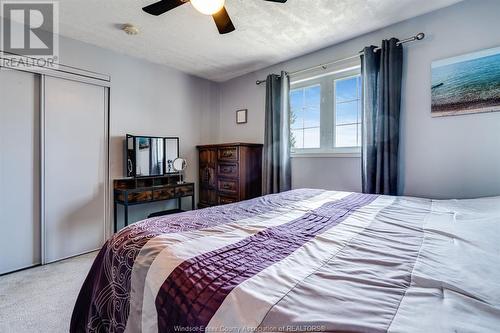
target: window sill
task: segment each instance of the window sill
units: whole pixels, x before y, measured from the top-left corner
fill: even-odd
[[[359,152],[325,152],[321,153],[317,152],[305,153],[307,152],[303,152],[299,153],[293,153],[291,154],[291,158],[361,158],[361,153]]]

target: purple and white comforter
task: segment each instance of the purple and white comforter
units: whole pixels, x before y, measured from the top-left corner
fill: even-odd
[[[72,317],[71,332],[401,332],[497,332],[500,327],[500,198],[441,201],[305,189],[267,196],[240,203],[145,220],[123,230],[106,242],[96,259],[78,297]]]

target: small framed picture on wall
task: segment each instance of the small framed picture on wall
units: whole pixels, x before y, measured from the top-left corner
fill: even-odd
[[[243,109],[241,110],[237,110],[236,113],[236,123],[239,124],[243,124],[247,123],[247,109]]]

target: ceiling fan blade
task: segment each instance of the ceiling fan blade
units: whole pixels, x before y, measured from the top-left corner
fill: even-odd
[[[285,3],[288,1],[286,0],[266,0],[264,1],[276,2],[281,3]]]
[[[220,34],[226,34],[231,32],[235,30],[235,28],[224,6],[220,11],[212,15]]]
[[[143,8],[141,9],[144,11],[149,14],[157,16],[162,14],[179,6],[185,3],[186,3],[186,1],[178,0],[161,0],[161,1],[154,3]]]

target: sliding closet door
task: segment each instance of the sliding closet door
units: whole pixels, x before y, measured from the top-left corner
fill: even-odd
[[[1,69],[0,74],[0,229],[0,274],[38,264],[40,263],[40,202],[39,125],[39,77],[34,74],[11,70]]]
[[[50,262],[100,248],[104,241],[106,208],[105,201],[105,188],[107,164],[107,95],[106,88],[94,85],[57,78],[45,77],[44,82],[45,99],[44,106],[45,122],[44,163],[44,236],[45,262]]]

